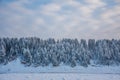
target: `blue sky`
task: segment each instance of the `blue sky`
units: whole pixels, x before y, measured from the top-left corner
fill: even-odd
[[[58,39],[65,38],[76,38],[80,39],[82,38],[86,39],[93,38],[98,39],[102,39],[106,38],[109,39],[113,38],[118,39],[120,38],[120,0],[0,0],[0,37],[32,37],[34,36],[39,37],[44,39],[49,38],[54,38]]]

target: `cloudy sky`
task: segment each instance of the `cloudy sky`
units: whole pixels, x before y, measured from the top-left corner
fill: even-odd
[[[86,39],[90,38],[101,39],[105,38],[109,39],[114,38],[120,39],[120,0],[0,0],[0,37],[30,37],[34,36],[46,39],[47,38],[54,38],[58,39],[63,38],[76,38],[80,39],[82,38]]]

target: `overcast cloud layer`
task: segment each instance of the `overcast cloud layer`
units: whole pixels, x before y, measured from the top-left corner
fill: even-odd
[[[64,38],[76,38],[80,39],[82,38],[86,39],[90,38],[101,39],[105,38],[109,39],[114,38],[120,39],[120,0],[0,0],[0,37],[30,37],[34,36],[46,39],[47,38],[57,38],[55,39]]]

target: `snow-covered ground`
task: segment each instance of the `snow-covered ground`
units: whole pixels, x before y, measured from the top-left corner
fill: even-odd
[[[120,66],[89,66],[87,67],[77,66],[73,68],[69,66],[62,65],[62,64],[58,67],[49,66],[45,67],[26,67],[20,63],[19,59],[16,60],[11,62],[6,65],[0,65],[0,80],[120,80]]]
[[[61,65],[57,67],[50,66],[44,67],[39,66],[41,67],[26,67],[22,64],[20,63],[19,59],[16,60],[11,62],[6,65],[0,65],[0,73],[3,73],[1,74],[6,73],[39,73],[43,72],[41,73],[45,72],[44,73],[48,72],[46,73],[51,72],[53,73],[58,72],[56,73],[61,72],[59,73],[63,72],[61,73],[65,72],[63,73],[69,73],[67,72],[72,73],[83,73],[92,74],[90,73],[94,74],[96,73],[99,74],[105,73],[104,74],[106,73],[109,74],[107,73],[114,74],[120,74],[120,66],[89,66],[87,67],[77,66],[73,68],[69,66]]]
[[[32,74],[33,73],[29,74],[17,74],[13,73],[15,74],[11,73],[13,74],[0,74],[0,80],[120,80],[120,74],[86,74],[72,73],[66,73],[68,74],[64,73],[46,73]]]

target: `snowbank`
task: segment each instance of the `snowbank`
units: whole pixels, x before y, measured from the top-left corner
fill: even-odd
[[[88,74],[88,73],[92,74],[90,73],[95,74],[93,73],[97,74],[98,72],[98,74],[103,73],[115,74],[119,74],[120,72],[120,66],[89,66],[87,67],[77,66],[73,68],[69,66],[66,66],[61,64],[60,66],[56,67],[51,66],[51,65],[43,67],[39,66],[41,67],[26,67],[20,63],[19,59],[18,59],[16,60],[15,60],[11,62],[6,65],[0,65],[0,73],[49,73],[47,72],[53,73],[57,73],[55,72],[60,73],[69,73],[67,72],[72,73],[84,73]]]

